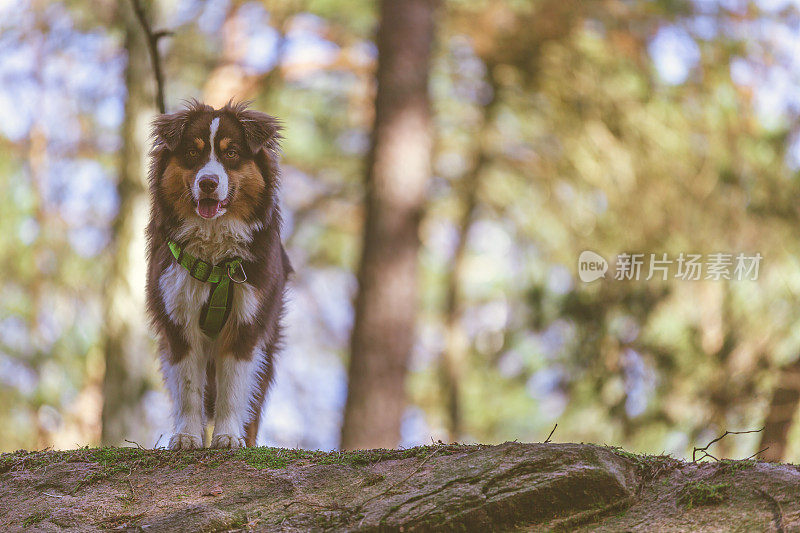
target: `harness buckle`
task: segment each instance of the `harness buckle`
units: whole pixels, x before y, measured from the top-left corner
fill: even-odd
[[[242,264],[241,261],[237,261],[228,264],[227,273],[229,279],[235,283],[239,284],[243,284],[247,281],[247,277]],[[234,277],[235,271],[238,266],[238,272],[242,275],[239,277]]]

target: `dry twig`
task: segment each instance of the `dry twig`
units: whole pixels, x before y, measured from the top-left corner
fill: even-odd
[[[726,430],[723,434],[709,442],[705,447],[693,447],[693,462],[709,457],[716,461],[720,460],[708,452],[709,447],[729,435],[756,433],[763,431],[765,428],[763,427],[757,430],[737,431],[730,431]],[[697,453],[702,451],[703,455],[697,460]],[[756,455],[762,452],[758,452]]]
[[[164,90],[164,83],[161,62],[161,58],[158,49],[158,42],[161,38],[172,35],[172,32],[167,30],[159,30],[155,31],[152,29],[140,0],[131,0],[132,5],[137,18],[144,31],[156,83],[156,104],[161,114],[166,113]]]
[[[545,443],[549,443],[551,442],[551,438],[554,433],[556,429],[558,424],[556,423],[546,439],[542,442]]]
[[[752,459],[753,459],[760,454],[769,449],[769,446],[766,447],[760,450],[748,457],[744,459],[746,461]]]
[[[142,450],[146,449],[143,447],[138,443],[137,442],[126,439],[124,439],[125,441],[131,444],[134,444],[138,449]]]

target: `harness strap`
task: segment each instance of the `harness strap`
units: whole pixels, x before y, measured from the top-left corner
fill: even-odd
[[[173,241],[168,241],[168,246],[177,263],[189,271],[190,276],[202,282],[207,282],[212,284],[211,292],[200,313],[200,327],[204,334],[211,338],[216,338],[228,319],[232,307],[233,297],[233,287],[235,283],[243,283],[246,279],[241,258],[236,258],[224,261],[216,266],[195,257]]]

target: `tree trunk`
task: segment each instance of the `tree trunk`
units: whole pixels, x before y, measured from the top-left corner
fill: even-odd
[[[147,134],[148,120],[153,110],[147,82],[152,78],[146,44],[129,2],[120,2],[118,7],[120,23],[125,28],[125,46],[128,58],[125,76],[127,89],[117,189],[119,209],[113,225],[110,247],[112,260],[104,294],[104,332],[106,369],[103,386],[102,443],[108,445],[121,444],[125,438],[149,446],[145,439],[149,438],[142,399],[149,387],[155,363],[153,349],[146,329],[144,295],[145,276],[144,253],[144,227],[147,215],[146,180],[143,142]]]
[[[461,216],[458,222],[458,237],[455,251],[447,269],[446,298],[444,311],[445,333],[445,345],[439,361],[439,380],[446,419],[446,426],[450,443],[459,441],[463,432],[463,414],[461,396],[461,384],[469,348],[466,334],[461,326],[461,318],[463,311],[461,289],[468,236],[474,222],[478,204],[478,195],[481,177],[490,157],[486,132],[493,124],[496,106],[498,86],[491,78],[491,65],[488,69],[493,94],[492,100],[482,108],[482,118],[477,137],[476,156],[471,168],[463,179],[463,204]]]
[[[434,30],[435,0],[384,0],[381,4],[381,20],[377,38],[378,52],[377,88],[373,134],[366,175],[366,215],[361,262],[358,273],[359,289],[355,304],[355,322],[351,340],[351,356],[349,370],[349,387],[342,431],[342,448],[394,447],[399,442],[401,420],[405,405],[405,380],[409,356],[413,345],[416,308],[418,228],[430,171],[431,145],[431,122],[428,89],[429,64]]]
[[[759,450],[769,447],[758,457],[764,460],[771,461],[783,461],[786,455],[789,430],[796,415],[800,401],[800,357],[793,362],[783,367],[780,372],[778,384],[773,394],[766,416]]]

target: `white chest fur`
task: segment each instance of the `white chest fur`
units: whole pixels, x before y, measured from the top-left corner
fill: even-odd
[[[258,225],[246,225],[240,222],[219,220],[198,220],[183,225],[176,236],[186,246],[186,250],[193,255],[214,264],[231,257],[240,257],[246,260],[253,258],[247,246],[252,238],[252,233],[258,229]],[[171,320],[182,328],[188,341],[194,346],[210,342],[200,329],[199,322],[201,311],[210,294],[212,284],[193,279],[187,270],[174,262],[159,277],[159,286],[166,310]],[[235,285],[231,314],[228,320],[243,324],[249,324],[254,321],[259,309],[259,299],[257,291],[252,285],[247,283]]]
[[[252,261],[253,257],[249,250],[248,245],[252,241],[253,233],[263,227],[260,222],[249,224],[235,220],[223,219],[215,219],[209,220],[197,218],[183,223],[178,229],[175,236],[176,240],[185,244],[187,251],[209,263],[216,264],[225,259],[236,256]]]

